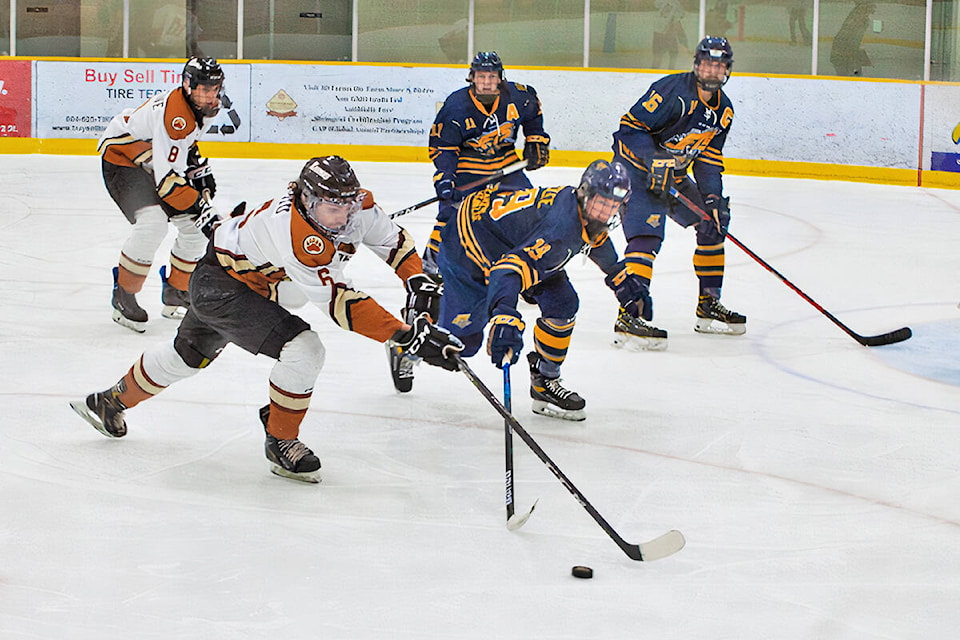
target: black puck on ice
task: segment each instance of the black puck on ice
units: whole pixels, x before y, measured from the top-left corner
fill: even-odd
[[[573,566],[571,572],[574,577],[585,579],[593,578],[593,572],[592,568],[585,566],[581,566]]]

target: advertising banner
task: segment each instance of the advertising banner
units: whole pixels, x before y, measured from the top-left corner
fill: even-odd
[[[465,69],[344,65],[265,65],[253,66],[251,82],[252,142],[378,145],[383,146],[426,146],[430,129],[438,107],[451,91],[464,85]]]
[[[32,137],[31,125],[32,121],[32,63],[28,61],[0,61],[0,137]]]
[[[925,90],[924,148],[929,150],[928,158],[924,158],[924,169],[939,171],[960,172],[960,113],[957,109],[957,105],[960,100],[960,87],[948,85],[926,85]]]
[[[153,96],[180,86],[183,61],[165,63],[36,61],[36,117],[35,138],[99,138],[112,118],[125,109],[138,107]],[[224,65],[225,83],[221,109],[214,121],[214,127],[205,139],[229,141],[249,141],[249,65]]]

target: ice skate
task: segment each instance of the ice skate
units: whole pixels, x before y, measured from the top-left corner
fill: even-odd
[[[531,351],[527,356],[530,367],[531,383],[530,392],[532,400],[532,412],[551,417],[574,421],[583,421],[586,417],[584,409],[585,405],[584,399],[576,393],[565,388],[560,383],[560,378],[550,379],[544,377],[539,371],[538,365],[540,358],[539,354]]]
[[[398,393],[406,393],[412,390],[414,375],[414,366],[418,363],[418,359],[404,355],[401,348],[386,343],[387,354],[394,386]]]
[[[743,335],[746,331],[746,316],[729,310],[715,297],[705,295],[700,297],[696,312],[697,320],[694,328],[696,332],[703,333],[726,335]],[[722,323],[718,326],[714,325],[714,321]]]
[[[109,391],[101,393],[96,393],[88,395],[85,400],[74,401],[69,404],[73,410],[96,429],[108,437],[115,438],[123,437],[128,432],[124,417],[125,406]]]
[[[614,325],[614,333],[613,346],[620,348],[627,348],[634,351],[661,351],[666,349],[668,335],[666,331],[646,323],[642,318],[635,317],[621,307]]]
[[[180,290],[169,284],[166,272],[166,266],[160,267],[160,274],[162,281],[162,298],[163,308],[161,313],[163,317],[170,319],[182,319],[190,305],[189,292]]]
[[[307,483],[319,483],[321,462],[318,457],[304,444],[296,438],[283,440],[272,436],[269,432],[265,432],[266,437],[265,448],[265,455],[271,463],[271,472],[276,475]],[[265,430],[269,414],[269,405],[260,409],[260,418]]]
[[[136,300],[135,294],[127,292],[118,283],[118,267],[113,267],[113,274],[114,283],[112,296],[113,320],[118,324],[139,333],[145,332],[148,315],[146,311],[140,307]]]

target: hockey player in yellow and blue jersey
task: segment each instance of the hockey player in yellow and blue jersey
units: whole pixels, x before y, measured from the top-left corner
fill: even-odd
[[[429,137],[429,156],[436,168],[433,180],[439,203],[437,223],[424,252],[424,267],[426,272],[435,272],[435,261],[441,229],[456,211],[458,201],[471,193],[457,188],[489,177],[520,159],[515,148],[522,131],[524,140],[523,157],[527,162],[527,170],[534,170],[548,164],[550,136],[544,131],[541,104],[533,87],[508,81],[504,78],[502,61],[496,52],[480,52],[473,59],[467,79],[469,86],[459,89],[448,96],[436,117]],[[503,177],[500,183],[503,190],[517,190],[531,187],[530,181],[521,170]],[[482,183],[472,191],[483,188]]]
[[[725,308],[719,301],[724,273],[724,240],[730,219],[729,198],[722,196],[723,147],[734,116],[733,104],[721,88],[728,81],[733,63],[733,51],[727,39],[707,36],[696,47],[693,71],[665,76],[655,82],[621,119],[619,129],[613,136],[614,159],[627,167],[635,190],[622,215],[627,244],[625,256],[607,282],[615,290],[622,305],[615,324],[615,345],[654,350],[666,348],[667,332],[644,322],[653,320],[653,306],[649,290],[654,261],[663,241],[665,220],[668,216],[684,227],[695,226],[698,240],[692,263],[699,281],[696,332],[742,335],[746,329],[746,317]],[[673,186],[714,217],[707,222],[668,195]],[[691,166],[695,182],[686,176]],[[641,300],[632,308],[631,301]]]
[[[585,403],[581,396],[561,386],[558,376],[569,346],[580,301],[563,267],[584,250],[605,271],[616,263],[604,264],[611,244],[607,231],[618,221],[621,208],[630,196],[630,183],[624,166],[598,159],[585,170],[578,187],[567,186],[502,192],[491,188],[473,193],[464,200],[453,219],[443,228],[438,263],[444,284],[438,325],[450,331],[464,343],[463,357],[475,354],[482,344],[484,328],[488,329],[487,352],[495,366],[517,362],[522,349],[525,324],[517,307],[520,294],[541,309],[533,329],[533,349],[527,356],[531,377],[532,408],[536,413],[571,420],[583,420]]]

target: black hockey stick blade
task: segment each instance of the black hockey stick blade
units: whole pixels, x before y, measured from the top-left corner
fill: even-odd
[[[875,336],[863,336],[855,332],[833,315],[757,254],[739,240],[732,234],[728,232],[726,237],[749,256],[820,312],[848,335],[863,346],[882,346],[896,343],[909,339],[912,335],[911,329],[907,327]],[[672,197],[706,221],[713,222],[712,217],[689,198],[682,193],[675,187],[670,187],[669,192]]]
[[[456,188],[459,191],[466,191],[495,182],[503,177],[524,169],[528,165],[528,160],[521,160],[507,166],[491,175]],[[388,215],[392,219],[405,215],[435,202],[439,201],[440,197],[434,196],[410,206],[392,213]]]
[[[671,530],[652,540],[638,545],[626,542],[593,506],[585,496],[553,461],[525,429],[511,414],[469,366],[458,353],[451,353],[447,355],[457,362],[460,369],[494,409],[509,423],[514,431],[540,459],[604,531],[621,549],[630,558],[637,561],[650,561],[664,558],[681,550],[685,544],[684,536],[677,530]]]
[[[529,510],[521,514],[515,513],[515,501],[513,447],[512,429],[509,421],[504,420],[505,446],[505,490],[506,524],[508,530],[513,531],[518,529],[524,525],[532,514],[538,501],[537,499]],[[503,404],[506,410],[512,414],[512,397],[510,377],[510,353],[505,358],[502,368],[503,372]]]
[[[906,340],[912,337],[912,330],[908,327],[902,327],[902,328],[886,333],[873,336],[854,336],[861,345],[868,346],[883,346],[898,343]]]

